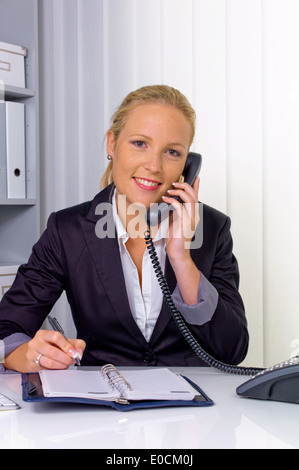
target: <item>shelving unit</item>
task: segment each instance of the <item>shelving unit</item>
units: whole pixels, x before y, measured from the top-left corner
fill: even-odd
[[[34,90],[30,90],[26,88],[26,89],[13,86],[5,85],[4,92],[4,98],[7,100],[14,101],[19,100],[23,98],[28,98],[36,96]]]
[[[31,199],[27,198],[25,199],[0,199],[0,206],[4,206],[19,205],[35,205],[36,203],[36,199]]]
[[[26,199],[0,199],[0,272],[2,266],[15,266],[26,262],[30,254],[32,247],[40,235],[39,173],[39,92],[38,69],[38,0],[0,0],[0,41],[23,46],[27,48],[28,54],[25,59],[26,75],[26,88],[4,85],[4,101],[17,101],[25,104],[26,174]]]

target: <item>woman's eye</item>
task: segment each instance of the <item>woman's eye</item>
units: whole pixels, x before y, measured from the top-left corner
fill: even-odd
[[[136,147],[143,148],[145,147],[145,142],[143,141],[134,141],[133,143]]]
[[[167,152],[171,155],[176,156],[181,156],[181,154],[177,151],[173,149],[169,149]]]

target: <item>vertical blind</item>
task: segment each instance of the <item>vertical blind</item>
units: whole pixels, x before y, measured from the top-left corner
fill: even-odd
[[[164,83],[178,88],[187,96],[197,112],[197,135],[192,149],[203,154],[199,199],[231,216],[235,255],[239,261],[241,276],[241,291],[246,308],[250,334],[250,348],[246,363],[252,365],[268,365],[298,353],[299,341],[299,291],[298,287],[299,251],[298,177],[299,133],[299,31],[297,27],[299,16],[299,1],[293,0],[41,0],[39,16],[40,27],[41,175],[42,230],[50,212],[90,199],[99,191],[99,183],[106,164],[104,138],[112,114],[128,92],[146,84]],[[69,311],[64,300],[59,308],[65,324],[69,324]]]

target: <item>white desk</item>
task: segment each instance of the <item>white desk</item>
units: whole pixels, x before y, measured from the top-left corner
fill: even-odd
[[[299,405],[246,399],[237,396],[235,392],[236,387],[248,378],[225,374],[208,368],[172,368],[195,381],[216,404],[205,408],[171,408],[120,412],[110,408],[84,405],[65,404],[25,403],[21,397],[21,378],[19,374],[0,376],[0,391],[21,405],[21,410],[0,412],[0,448],[91,448],[114,449],[166,449],[251,448],[284,449],[299,448]]]

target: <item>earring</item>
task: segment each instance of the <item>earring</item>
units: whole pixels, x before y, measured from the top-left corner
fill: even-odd
[[[108,153],[107,158],[109,161],[112,160],[111,154],[110,156]]]

